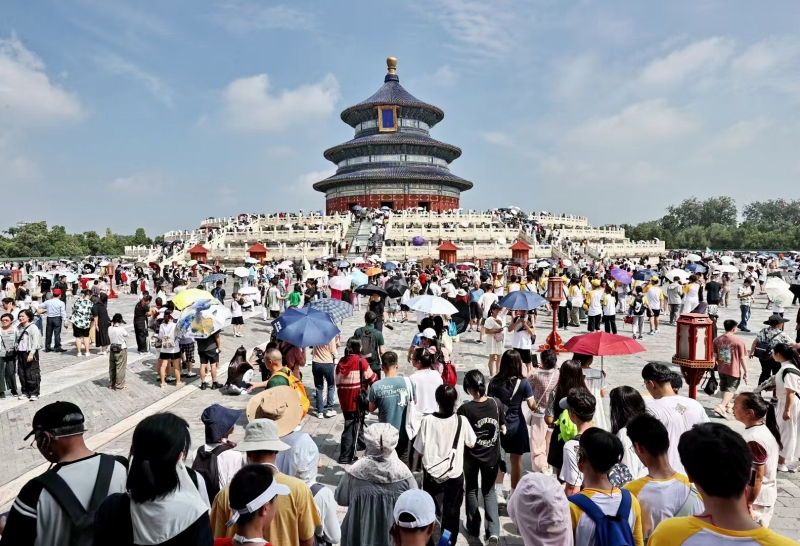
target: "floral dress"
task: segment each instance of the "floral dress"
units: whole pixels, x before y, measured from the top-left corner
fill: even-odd
[[[75,337],[88,337],[88,329],[90,328],[92,321],[92,315],[93,301],[85,299],[79,299],[73,305],[72,314],[70,318],[70,321],[74,327],[80,330],[87,330],[86,334],[83,336],[76,335]]]

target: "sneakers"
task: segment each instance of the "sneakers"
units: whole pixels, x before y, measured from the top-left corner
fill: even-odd
[[[33,395],[30,397],[30,401],[33,402],[37,400],[38,400],[39,397],[37,395]]]
[[[202,390],[207,390],[208,386],[205,382],[202,382],[200,388]]]
[[[777,471],[782,472],[789,472],[789,470],[786,464],[779,464],[777,468]]]
[[[328,418],[334,417],[338,414],[332,409],[325,412],[324,415],[327,419]]]
[[[20,400],[24,400],[27,398],[24,395],[20,394],[18,396],[17,394],[17,399]]]
[[[497,546],[500,539],[496,536],[492,536],[487,539],[486,545],[487,543],[487,546]]]
[[[165,379],[166,382],[168,383],[172,383],[176,381],[175,377],[173,376],[167,376]]]
[[[325,415],[324,416],[324,412],[320,411],[317,411],[315,414],[318,419],[324,419]]]
[[[655,335],[655,331],[654,330],[650,330],[652,331],[649,331],[648,335],[652,336]]]
[[[221,387],[221,385],[217,382],[213,382],[211,388],[214,390],[220,389]]]
[[[656,333],[659,333],[660,332],[659,328],[657,328],[653,331]]]
[[[196,377],[198,374],[194,372],[190,372],[185,374],[186,377]]]

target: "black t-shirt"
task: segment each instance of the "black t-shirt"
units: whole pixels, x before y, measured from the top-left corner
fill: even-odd
[[[707,298],[707,303],[712,304],[718,304],[720,300],[721,290],[721,283],[716,281],[712,281],[707,283],[705,287]]]
[[[489,398],[483,402],[477,402],[473,401],[462,404],[456,414],[465,416],[474,429],[477,439],[473,448],[466,448],[465,454],[483,465],[490,466],[497,464],[500,454],[499,438],[501,428],[505,423],[503,404],[494,398]]]
[[[138,303],[135,307],[134,314],[134,322],[146,322],[147,316],[150,310],[150,306],[141,304],[142,303]]]
[[[316,293],[316,290],[312,287],[310,287],[305,290],[305,300],[307,303],[313,300]]]
[[[212,351],[217,349],[216,337],[217,336],[213,335],[206,338],[199,338],[195,340],[197,345],[198,352],[203,353],[208,351]]]
[[[48,278],[44,277],[41,281],[40,286],[41,292],[46,293],[50,291],[52,285],[52,281]]]
[[[377,322],[379,323],[383,322],[383,316],[385,304],[385,299],[381,298],[380,300],[376,301],[369,301],[369,310],[373,312],[377,315]]]

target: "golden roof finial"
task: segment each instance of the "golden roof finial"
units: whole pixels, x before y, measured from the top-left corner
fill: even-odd
[[[386,62],[387,62],[388,73],[391,74],[396,74],[397,58],[393,57],[388,57]]]

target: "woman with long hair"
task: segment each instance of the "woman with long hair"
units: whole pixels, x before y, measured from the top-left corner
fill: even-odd
[[[558,475],[563,464],[563,447],[565,442],[559,438],[560,430],[557,421],[561,411],[558,407],[558,402],[567,396],[571,388],[587,388],[580,362],[573,360],[568,360],[561,364],[558,383],[551,393],[545,413],[545,422],[553,428],[551,434],[550,444],[547,461],[553,470],[553,475]]]
[[[530,451],[530,442],[527,427],[523,419],[521,406],[524,401],[532,411],[535,407],[535,403],[531,386],[523,374],[523,361],[518,351],[513,349],[505,351],[501,358],[499,370],[496,376],[491,380],[487,391],[489,396],[497,398],[506,406],[505,418],[506,426],[506,433],[500,438],[501,446],[506,453],[510,455],[511,471],[511,492],[513,492],[522,476],[522,456]]]
[[[92,305],[92,325],[95,332],[95,346],[101,348],[99,355],[104,355],[108,353],[108,349],[111,344],[108,333],[111,322],[107,309],[108,297],[106,293],[101,292],[98,297],[98,301]]]
[[[464,466],[466,497],[466,528],[469,534],[476,537],[480,536],[481,519],[478,500],[479,483],[485,511],[485,538],[490,545],[493,538],[498,539],[500,535],[499,517],[495,483],[499,471],[500,451],[499,439],[505,427],[505,418],[501,403],[496,399],[486,397],[486,379],[479,370],[470,370],[464,375],[463,390],[473,399],[459,406],[458,415],[465,416],[474,430],[477,440],[473,448],[467,448],[464,459]]]
[[[774,408],[759,394],[750,392],[739,394],[734,401],[734,417],[746,426],[743,437],[752,451],[754,482],[747,492],[747,503],[754,520],[767,528],[772,517],[777,496],[777,473],[779,462],[779,454],[782,447],[781,435],[779,431]]]
[[[127,493],[112,494],[103,501],[95,514],[94,544],[116,544],[127,546],[138,544],[159,545],[167,543],[171,546],[211,546],[214,542],[209,515],[209,505],[204,480],[184,464],[191,445],[189,426],[185,420],[171,413],[159,413],[143,419],[136,427],[132,437],[127,485]]]
[[[773,348],[772,357],[780,366],[775,375],[776,396],[777,400],[776,414],[783,446],[780,453],[778,470],[783,472],[798,470],[798,457],[800,457],[800,402],[797,398],[800,391],[800,355],[796,349],[786,343],[779,343]]]
[[[634,388],[627,386],[621,386],[612,389],[609,396],[611,411],[611,432],[617,436],[622,443],[624,451],[621,462],[627,466],[634,479],[646,476],[648,471],[637,456],[632,443],[628,437],[626,428],[628,423],[635,417],[646,412],[646,406],[640,393]]]
[[[247,358],[247,353],[245,347],[241,346],[236,350],[229,364],[226,382],[220,390],[220,394],[241,395],[245,393],[249,387],[253,376],[253,365]]]
[[[138,352],[140,354],[148,354],[148,334],[147,330],[149,317],[153,315],[150,305],[151,299],[151,295],[144,295],[141,299],[135,306],[133,318],[133,323]]]

